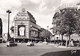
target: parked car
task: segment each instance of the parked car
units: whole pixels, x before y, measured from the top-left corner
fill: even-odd
[[[33,42],[29,42],[25,45],[30,46],[34,46],[34,43]]]
[[[8,41],[7,43],[7,47],[17,46],[17,44],[13,42]]]
[[[49,43],[47,42],[43,42],[43,44],[47,45]]]

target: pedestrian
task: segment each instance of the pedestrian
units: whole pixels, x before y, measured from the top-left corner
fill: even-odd
[[[69,46],[72,47],[74,46],[73,39],[71,39],[69,43]]]
[[[71,39],[71,47],[73,47],[74,46],[73,39]]]

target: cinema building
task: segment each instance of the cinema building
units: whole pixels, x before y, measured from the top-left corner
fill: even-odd
[[[13,35],[14,33],[13,39],[14,37],[15,42],[27,42],[29,40],[39,40],[39,34],[41,27],[36,24],[36,20],[35,19],[31,13],[27,11],[23,8],[22,10],[18,12],[14,18],[14,31]]]

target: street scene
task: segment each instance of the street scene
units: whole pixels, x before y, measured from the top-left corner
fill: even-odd
[[[0,6],[0,24],[0,56],[80,56],[80,0],[50,0],[5,0],[0,0],[1,5]]]

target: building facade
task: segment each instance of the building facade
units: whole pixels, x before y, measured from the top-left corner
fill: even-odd
[[[14,37],[15,41],[19,42],[23,41],[34,40],[39,39],[39,31],[41,27],[36,24],[36,20],[35,19],[31,13],[25,10],[25,8],[24,8],[19,12],[18,12],[14,19]]]
[[[0,17],[0,42],[2,42],[2,19]]]
[[[2,19],[0,17],[0,38],[2,38]]]

